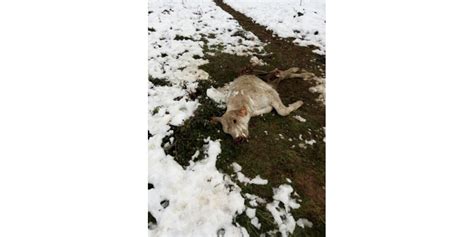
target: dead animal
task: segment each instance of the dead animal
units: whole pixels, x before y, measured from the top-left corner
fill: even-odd
[[[254,75],[244,75],[240,76],[230,83],[224,100],[227,106],[226,112],[220,117],[212,117],[211,122],[220,122],[224,132],[231,135],[237,144],[249,138],[249,133],[248,126],[250,118],[256,116],[271,112],[273,108],[282,116],[286,116],[303,105],[303,101],[300,100],[285,106],[282,102],[276,89],[281,80],[289,78],[303,78],[314,77],[314,74],[305,71],[295,67],[284,71],[276,69],[270,72],[265,78],[266,82]]]

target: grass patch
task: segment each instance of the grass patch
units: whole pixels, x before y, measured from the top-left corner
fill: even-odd
[[[148,79],[153,85],[158,86],[170,86],[172,85],[168,80],[160,78],[155,78],[150,75],[149,74]]]
[[[225,111],[217,107],[217,104],[206,96],[206,91],[212,83],[211,81],[201,81],[194,95],[198,99],[201,104],[190,119],[186,120],[182,126],[174,127],[172,136],[177,138],[172,146],[169,150],[168,153],[174,156],[177,162],[184,167],[189,165],[190,158],[198,149],[201,153],[196,160],[202,159],[204,156],[203,145],[205,144],[204,139],[209,137],[213,140],[221,139],[221,144],[223,150],[220,156],[223,157],[232,157],[235,149],[229,149],[231,141],[228,141],[225,134],[216,126],[210,123],[209,119],[217,114],[221,114]],[[162,143],[166,143],[168,139],[166,137]]]
[[[175,40],[193,40],[193,38],[185,36],[180,35],[176,35],[174,39]]]

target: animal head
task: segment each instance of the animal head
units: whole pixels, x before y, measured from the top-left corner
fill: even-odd
[[[233,137],[234,141],[239,143],[245,140],[249,137],[248,125],[249,119],[250,121],[250,116],[245,106],[239,109],[227,111],[225,114],[220,117],[212,117],[210,121],[216,122],[220,122],[225,133],[229,134]]]

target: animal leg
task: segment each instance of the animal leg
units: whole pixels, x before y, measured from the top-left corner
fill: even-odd
[[[301,73],[297,73],[291,74],[290,73],[289,78],[304,78],[302,79],[307,80],[313,77],[314,77],[316,76],[312,73],[305,72]]]
[[[266,107],[262,109],[254,111],[252,116],[256,116],[271,112],[272,108],[272,106],[267,106],[269,107]]]
[[[284,105],[279,97],[280,96],[276,96],[274,100],[272,101],[272,105],[280,116],[286,116],[303,105],[303,101],[300,100],[295,102],[291,104],[287,107]]]

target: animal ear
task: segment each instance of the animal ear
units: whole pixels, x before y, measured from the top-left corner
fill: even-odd
[[[239,111],[239,116],[244,117],[242,116],[246,116],[248,111],[247,110],[245,106],[243,106]]]
[[[211,117],[210,121],[211,121],[212,124],[217,124],[218,122],[222,122],[222,118],[220,117]]]

